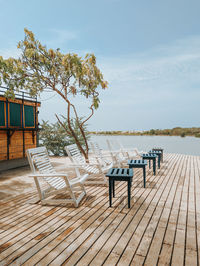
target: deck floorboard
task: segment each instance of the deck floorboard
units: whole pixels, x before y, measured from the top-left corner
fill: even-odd
[[[200,265],[200,157],[177,154],[165,154],[163,162],[154,177],[152,169],[147,166],[146,188],[143,187],[142,169],[134,169],[134,175],[132,187],[131,209],[127,205],[127,188],[125,182],[116,182],[116,196],[113,200],[113,206],[109,208],[108,186],[86,186],[87,196],[83,199],[78,208],[70,206],[42,206],[39,201],[36,190],[18,195],[5,200],[0,200],[0,265],[104,265],[191,265]]]

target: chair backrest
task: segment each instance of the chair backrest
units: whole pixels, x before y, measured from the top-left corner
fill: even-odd
[[[29,149],[26,151],[28,159],[32,172],[34,173],[38,172],[42,174],[45,173],[55,173],[55,171],[49,159],[48,153],[46,149],[46,147],[39,147],[35,148]]]
[[[102,165],[103,166],[107,166],[105,165],[112,163],[104,157],[101,149],[100,148],[98,143],[94,142],[90,142],[90,146],[91,146],[93,152],[98,159],[98,160]]]
[[[116,151],[116,150],[120,151],[120,149],[119,142],[116,140],[110,139],[106,139],[107,145],[110,151]]]
[[[134,148],[133,150],[137,156],[141,156],[142,153],[146,153],[147,152],[139,151],[138,148]]]
[[[72,145],[65,146],[65,149],[70,160],[73,164],[82,165],[86,164],[85,163],[85,160],[81,154],[76,144],[70,144]],[[74,167],[77,177],[80,178],[81,176],[79,169],[79,167],[77,166]]]
[[[85,160],[78,148],[76,144],[73,144],[66,146],[65,149],[71,161],[71,162],[79,164],[85,164]]]
[[[119,161],[120,163],[119,153],[114,153],[112,145],[112,141],[111,141],[107,139],[106,140],[109,151],[110,154],[113,162],[115,166],[116,165],[120,165],[120,164]]]
[[[56,174],[56,172],[51,163],[49,157],[46,147],[39,147],[35,148],[29,149],[26,151],[28,160],[32,171],[35,175],[36,172],[39,172],[41,174]],[[65,186],[66,186],[66,184],[64,180],[60,177],[53,177],[44,176],[43,179],[50,185],[55,188],[59,188]]]
[[[121,154],[122,154],[124,158],[130,159],[130,157],[128,151],[126,151],[124,147],[120,141],[118,140],[115,141],[118,143],[118,144],[120,148]]]
[[[72,144],[72,145],[65,146],[65,149],[71,161],[74,165],[74,168],[78,177],[80,176],[80,172],[79,169],[83,169],[84,170],[88,173],[92,174],[96,174],[101,173],[101,167],[98,163],[98,165],[91,164],[86,162],[85,159],[80,152],[76,144]]]
[[[100,157],[102,157],[102,153],[100,148],[98,144],[99,143],[93,142],[89,142],[90,147],[91,145],[92,152],[96,155]]]

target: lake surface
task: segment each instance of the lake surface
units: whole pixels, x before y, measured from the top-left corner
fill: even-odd
[[[102,149],[108,150],[106,139],[114,140],[112,141],[118,140],[122,143],[125,148],[132,148],[136,147],[140,150],[147,151],[154,147],[162,147],[166,153],[174,153],[192,155],[199,155],[200,157],[200,138],[190,137],[184,137],[184,138],[176,136],[121,136],[99,135],[91,135],[91,141],[97,142]],[[119,145],[118,147],[116,143],[116,149],[119,149]]]

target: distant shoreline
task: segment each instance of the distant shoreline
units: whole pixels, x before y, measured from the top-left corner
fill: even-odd
[[[178,136],[183,137],[190,136],[200,138],[200,128],[194,127],[190,128],[186,128],[176,127],[177,128],[169,129],[162,129],[164,130],[158,129],[153,129],[146,131],[93,131],[89,132],[90,134],[97,135],[106,135],[125,136]]]

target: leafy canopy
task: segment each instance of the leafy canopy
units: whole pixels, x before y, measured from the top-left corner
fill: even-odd
[[[99,104],[99,94],[96,89],[100,85],[103,90],[107,87],[107,82],[103,80],[103,76],[102,74],[96,65],[96,57],[92,54],[87,54],[83,59],[74,53],[62,54],[59,49],[54,50],[50,49],[48,50],[46,46],[44,46],[37,40],[32,32],[24,28],[25,34],[24,40],[19,42],[18,47],[21,51],[21,55],[19,59],[10,58],[4,61],[0,56],[0,72],[1,78],[4,84],[8,85],[10,89],[9,93],[13,94],[13,88],[26,89],[33,95],[39,94],[46,89],[49,88],[58,92],[64,98],[70,95],[74,95],[81,94],[87,98],[92,97],[92,107],[98,108]]]
[[[25,38],[18,43],[18,47],[21,51],[21,55],[18,59],[10,58],[5,60],[0,56],[0,81],[10,88],[7,92],[7,96],[12,97],[14,96],[14,89],[27,90],[32,95],[38,95],[47,89],[56,92],[66,102],[67,106],[66,110],[67,128],[57,115],[56,116],[59,122],[65,129],[68,135],[72,136],[75,142],[87,161],[88,157],[88,150],[89,150],[86,136],[84,132],[84,124],[94,115],[94,110],[99,107],[99,88],[103,89],[107,88],[107,81],[104,80],[101,72],[96,63],[96,57],[92,54],[86,54],[84,58],[79,57],[77,54],[73,53],[64,54],[60,52],[60,49],[48,49],[37,40],[32,32],[25,28]],[[89,113],[81,121],[80,119],[84,114],[79,115],[73,101],[73,96],[77,96],[78,94],[88,99]],[[73,128],[72,118],[75,119],[84,140],[84,146],[80,141],[77,135]]]

